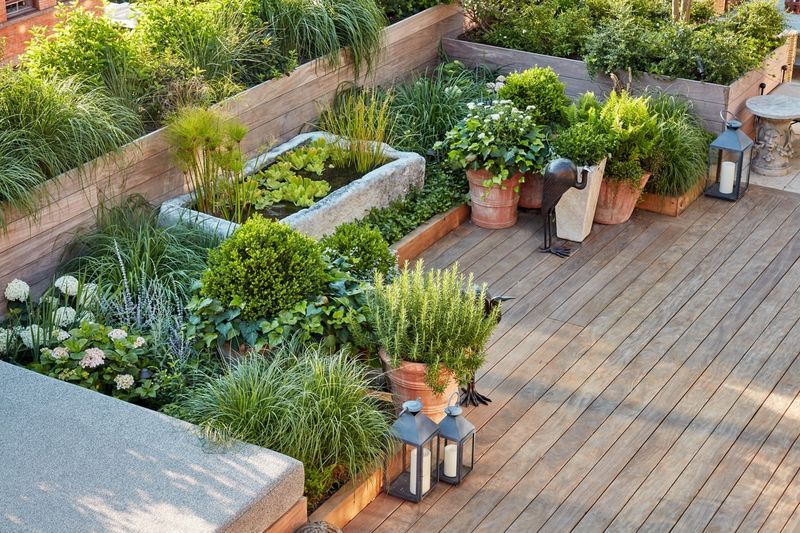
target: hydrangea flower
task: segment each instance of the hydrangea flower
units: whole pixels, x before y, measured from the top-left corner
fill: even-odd
[[[116,328],[108,332],[108,337],[113,341],[124,340],[127,336],[127,332],[121,329]]]
[[[146,341],[143,337],[139,336],[134,340],[133,345],[133,349],[137,349],[145,345]]]
[[[4,294],[6,299],[9,301],[26,302],[30,294],[30,288],[28,284],[21,280],[17,279],[13,279],[6,287]]]
[[[79,361],[79,365],[83,368],[95,368],[104,364],[105,360],[105,354],[103,350],[99,348],[94,347],[86,350],[83,358]]]
[[[131,388],[134,384],[134,379],[132,375],[128,374],[118,374],[114,379],[115,385],[118,390],[126,390]]]
[[[70,325],[75,321],[76,317],[76,311],[71,307],[59,307],[54,314],[54,322],[56,326],[62,327],[66,327]]]
[[[40,341],[44,340],[44,330],[39,325],[33,324],[26,328],[20,328],[17,330],[17,334],[24,346],[31,350],[34,347],[35,341]]]
[[[88,305],[92,304],[96,302],[97,298],[98,285],[95,283],[85,283],[81,288],[80,293],[78,296],[78,304],[82,306]]]
[[[68,339],[72,336],[68,332],[62,329],[58,329],[54,331],[52,336],[60,342],[62,342]]]
[[[66,348],[62,346],[58,346],[50,351],[51,358],[58,360],[65,359],[69,357],[69,352]]]
[[[0,354],[3,354],[7,352],[9,342],[10,332],[5,329],[0,327]]]
[[[78,318],[81,323],[84,322],[94,323],[95,322],[95,318],[94,314],[88,311],[82,311]]]
[[[65,275],[60,277],[55,281],[54,286],[60,290],[60,291],[69,296],[75,296],[77,293],[79,285],[78,279],[74,277],[69,275]]]

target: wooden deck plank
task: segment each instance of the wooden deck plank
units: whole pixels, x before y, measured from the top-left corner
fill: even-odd
[[[542,224],[539,215],[523,214],[516,228],[491,231],[465,224],[424,253],[429,266],[443,267],[456,262],[496,293],[516,298],[503,304],[504,317],[487,350],[487,362],[478,375],[478,389],[493,399],[491,405],[465,409],[465,415],[478,427],[476,468],[459,487],[440,484],[418,505],[381,495],[347,526],[345,531],[566,531],[629,530],[644,525],[646,530],[715,531],[776,531],[798,527],[800,490],[800,384],[796,379],[800,366],[796,347],[800,342],[800,196],[753,187],[740,202],[728,203],[702,198],[678,219],[637,212],[627,225],[597,227],[568,260],[537,253]]]

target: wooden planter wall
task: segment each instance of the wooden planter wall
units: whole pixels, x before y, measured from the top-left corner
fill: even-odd
[[[158,130],[122,148],[120,153],[104,157],[87,165],[80,173],[72,172],[45,185],[44,192],[52,201],[33,217],[23,217],[2,206],[9,223],[6,235],[0,234],[0,312],[6,308],[2,290],[11,279],[20,278],[30,283],[35,293],[45,289],[62,256],[64,247],[79,229],[87,229],[93,223],[97,206],[103,201],[139,192],[155,204],[184,193],[184,179],[174,164],[162,131]],[[242,147],[250,155],[270,144],[287,140],[317,118],[320,105],[330,101],[341,84],[354,81],[353,63],[342,52],[340,68],[333,68],[321,60],[300,66],[288,76],[263,83],[219,104],[219,108],[240,119],[250,129]],[[455,6],[437,6],[393,25],[385,29],[385,47],[375,70],[359,82],[368,85],[386,85],[437,64],[441,38],[458,36],[464,29],[464,14]]]
[[[787,82],[791,80],[798,34],[790,33],[786,43],[774,51],[764,62],[760,69],[750,72],[729,86],[684,79],[674,79],[643,74],[631,82],[631,91],[639,93],[649,88],[658,88],[667,93],[689,98],[694,103],[694,111],[704,122],[708,131],[719,132],[725,128],[719,113],[727,110],[738,116],[744,123],[744,131],[753,136],[753,116],[745,107],[746,99],[760,94],[760,83],[765,83],[764,95],[768,93],[781,83],[783,76]],[[520,51],[448,38],[443,40],[444,50],[450,59],[459,60],[469,66],[485,66],[506,73],[538,66],[552,68],[566,85],[566,93],[573,98],[588,91],[601,95],[609,93],[613,88],[613,81],[605,76],[590,77],[584,61]],[[621,78],[623,85],[626,78]],[[786,65],[786,71],[781,70]]]

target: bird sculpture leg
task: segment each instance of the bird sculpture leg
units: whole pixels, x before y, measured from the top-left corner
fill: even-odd
[[[460,401],[459,400],[460,405],[465,406],[471,405],[476,407],[480,405],[487,405],[491,403],[491,399],[477,392],[474,378],[467,384],[466,388],[461,388]]]
[[[559,257],[569,257],[571,250],[565,246],[553,246],[552,242],[553,228],[555,224],[555,208],[548,210],[545,216],[544,233],[544,246],[539,250],[544,253],[551,253]]]

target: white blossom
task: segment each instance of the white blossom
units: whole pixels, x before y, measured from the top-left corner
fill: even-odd
[[[76,311],[71,307],[65,306],[67,307],[60,307],[55,311],[53,319],[55,324],[60,327],[66,327],[70,325],[75,321],[76,317]]]
[[[44,341],[44,329],[34,323],[28,327],[24,328],[20,328],[17,330],[17,334],[24,346],[29,349],[33,348],[35,343]]]
[[[10,339],[11,332],[1,327],[0,328],[0,355],[6,353]]]
[[[50,354],[53,359],[58,360],[65,359],[69,357],[69,351],[64,346],[59,346],[50,351]]]
[[[88,305],[92,304],[96,302],[97,298],[98,285],[95,283],[85,283],[80,289],[80,294],[78,294],[78,304],[82,306]]]
[[[133,345],[133,349],[137,349],[145,345],[146,341],[143,337],[139,336],[134,340]]]
[[[108,336],[112,341],[116,341],[125,339],[127,336],[127,332],[121,329],[116,328],[118,329],[112,329],[112,330],[108,332]]]
[[[95,318],[94,314],[88,311],[82,311],[78,318],[81,323],[86,322],[93,323],[95,322]]]
[[[104,364],[105,360],[105,354],[103,350],[99,348],[93,347],[86,350],[83,358],[79,361],[79,365],[83,368],[95,368]]]
[[[4,294],[6,299],[9,301],[25,302],[28,298],[30,293],[30,288],[28,284],[21,280],[17,279],[13,279],[6,287]]]
[[[68,339],[72,336],[68,332],[62,329],[58,329],[54,331],[53,336],[55,338],[60,342],[62,342]]]
[[[118,390],[126,390],[131,388],[134,384],[134,379],[132,375],[128,374],[118,374],[114,379],[115,384]]]
[[[77,293],[79,285],[78,279],[74,277],[69,275],[59,277],[54,283],[54,286],[60,290],[63,293],[69,296],[75,296]]]

